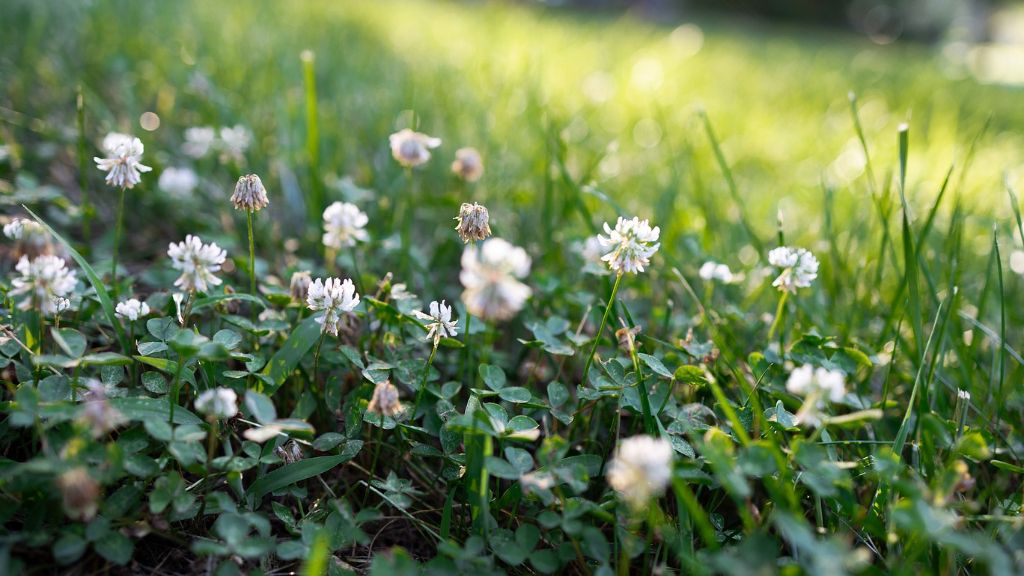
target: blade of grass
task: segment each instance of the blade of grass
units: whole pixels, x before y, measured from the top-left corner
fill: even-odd
[[[895,438],[893,442],[893,450],[895,454],[901,455],[906,443],[910,428],[910,421],[912,416],[915,411],[915,406],[922,384],[926,366],[925,362],[922,360],[919,364],[916,374],[911,394],[903,420]],[[931,346],[940,325],[940,316],[945,302],[940,302],[937,310],[932,329],[924,348],[922,354],[926,355]]]
[[[115,309],[100,277],[85,259],[64,237],[59,234],[40,217],[24,204],[22,207],[41,225],[66,248],[71,256],[83,271],[94,289],[101,306],[108,320],[114,329],[117,338],[124,354],[131,355],[131,349],[123,328],[115,313]]]
[[[906,180],[909,130],[909,126],[904,123],[898,128],[899,146],[899,191],[902,210],[902,236],[904,251],[904,281],[908,288],[908,303],[915,340],[915,349],[923,366],[925,350],[921,348],[923,330],[923,325],[918,278],[919,274],[917,257],[910,220],[910,212],[906,196],[905,184]]]
[[[760,258],[764,258],[764,245],[751,227],[744,208],[746,204],[740,196],[730,168],[722,151],[720,145],[709,118],[705,111],[701,110],[699,114],[712,147],[714,155],[726,181],[731,197],[739,212],[741,224],[750,242],[756,250]]]

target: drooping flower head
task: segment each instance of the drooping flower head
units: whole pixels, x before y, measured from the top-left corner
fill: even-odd
[[[151,308],[144,302],[140,302],[138,299],[132,298],[118,303],[115,308],[115,312],[118,317],[130,321],[134,321],[149,314]]]
[[[290,280],[290,295],[294,303],[305,303],[308,296],[309,288],[312,282],[311,276],[309,271],[298,271],[293,273]]]
[[[323,226],[325,231],[322,240],[325,246],[336,249],[355,246],[356,242],[369,240],[365,227],[368,222],[368,216],[352,203],[334,202],[325,209],[323,215]]]
[[[822,412],[826,402],[840,402],[846,395],[845,376],[842,372],[830,370],[805,364],[793,370],[787,381],[786,388],[791,393],[805,398],[805,402],[796,416],[797,422],[816,426],[820,424]]]
[[[462,267],[460,279],[465,289],[462,295],[462,299],[469,313],[488,320],[506,320],[518,313],[532,293],[531,289],[518,280],[526,277],[529,272],[531,262],[525,251],[500,238],[491,238],[478,246],[470,245],[464,250],[461,261]]]
[[[444,299],[440,303],[436,301],[431,302],[429,308],[430,312],[427,314],[417,310],[413,313],[420,319],[428,320],[426,340],[433,340],[434,347],[437,347],[442,338],[454,337],[457,336],[457,326],[458,320],[452,320],[452,307],[446,305]]]
[[[455,218],[457,225],[455,229],[464,243],[468,243],[472,241],[482,241],[488,238],[491,234],[491,230],[489,224],[489,214],[487,208],[477,203],[469,204],[464,202],[460,208],[459,215]]]
[[[608,483],[630,507],[636,510],[643,509],[652,497],[661,496],[671,479],[672,471],[673,449],[667,440],[644,435],[639,435],[621,441],[606,472]]]
[[[35,235],[46,236],[46,232],[42,225],[34,220],[19,218],[15,218],[3,226],[4,235],[8,238],[17,241],[21,241]]]
[[[27,256],[22,256],[14,269],[21,275],[12,280],[13,289],[9,294],[13,296],[23,295],[27,296],[19,304],[19,309],[28,310],[38,306],[44,315],[52,315],[60,312],[68,295],[72,293],[76,284],[76,275],[74,271],[67,268],[65,260],[57,256],[43,255],[30,260]]]
[[[432,137],[407,128],[390,135],[389,140],[392,155],[402,166],[410,168],[419,166],[429,161],[431,155],[429,150],[439,147],[442,142],[439,138]]]
[[[211,419],[229,419],[235,416],[238,412],[236,392],[230,388],[218,387],[219,388],[209,389],[199,394],[194,403],[195,409],[206,416]]]
[[[149,172],[152,168],[141,163],[141,158],[144,151],[144,147],[140,139],[125,134],[111,133],[104,139],[103,148],[107,158],[93,157],[100,171],[108,172],[105,181],[111,186],[130,189],[141,182],[141,173]]]
[[[629,220],[619,217],[613,230],[608,223],[604,223],[604,230],[608,237],[599,234],[598,238],[602,247],[607,251],[602,258],[613,272],[618,274],[643,272],[645,266],[649,265],[651,257],[656,253],[660,246],[658,242],[660,231],[659,227],[651,228],[648,221],[635,217]]]
[[[215,286],[219,285],[223,282],[213,274],[219,271],[226,258],[226,252],[215,243],[204,244],[198,236],[188,235],[183,242],[169,244],[168,255],[172,261],[172,267],[180,271],[181,275],[174,284],[183,290],[205,292],[210,285]]]
[[[393,417],[402,412],[403,407],[399,399],[399,393],[397,388],[389,381],[384,381],[379,383],[375,386],[373,394],[366,411],[380,415]]]
[[[325,281],[318,278],[309,286],[307,301],[308,308],[316,312],[324,312],[315,319],[322,327],[322,331],[337,336],[344,315],[352,311],[360,302],[359,296],[355,291],[355,287],[350,279],[341,280],[336,278],[329,278]]]
[[[468,182],[474,182],[480,179],[484,172],[484,165],[480,154],[476,149],[469,147],[465,147],[456,150],[455,157],[451,167],[452,172],[463,179]]]
[[[179,197],[184,197],[190,195],[194,190],[198,184],[198,177],[192,169],[188,168],[182,168],[168,167],[163,170],[160,175],[158,181],[158,187],[163,191]]]
[[[773,249],[769,252],[768,259],[771,265],[782,269],[780,275],[773,281],[773,285],[783,292],[796,293],[799,288],[809,287],[816,278],[819,266],[819,262],[812,253],[803,248],[792,248],[783,246]]]
[[[239,178],[231,198],[231,202],[236,210],[253,211],[258,211],[266,207],[269,203],[269,201],[266,190],[259,176],[255,174],[248,174]]]

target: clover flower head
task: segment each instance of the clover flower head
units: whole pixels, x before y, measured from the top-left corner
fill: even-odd
[[[728,265],[719,263],[712,261],[707,261],[701,267],[698,273],[700,278],[705,281],[710,281],[715,280],[727,284],[731,283],[735,280],[735,276],[730,269]]]
[[[606,236],[598,235],[599,242],[606,252],[602,258],[613,272],[618,274],[643,272],[645,266],[649,265],[651,257],[656,253],[660,246],[658,242],[660,231],[659,227],[652,228],[647,220],[641,220],[637,217],[630,219],[619,217],[614,229],[605,222],[604,229]]]
[[[226,251],[222,249],[215,243],[204,244],[198,236],[188,235],[183,242],[170,244],[167,253],[171,260],[172,267],[180,271],[181,275],[174,284],[183,290],[205,292],[209,286],[218,286],[223,281],[215,276],[226,259]]]
[[[86,383],[87,392],[82,396],[82,403],[81,420],[88,425],[94,438],[100,438],[128,421],[123,414],[110,404],[103,384],[96,380],[91,380]]]
[[[162,171],[158,180],[158,186],[160,190],[179,197],[185,197],[191,194],[198,185],[198,176],[192,169],[185,167],[181,168],[169,167]]]
[[[380,415],[393,417],[402,412],[403,407],[399,399],[399,393],[397,388],[389,381],[384,381],[376,384],[370,401],[367,408],[368,412],[375,413]]]
[[[465,244],[471,241],[482,241],[488,238],[491,234],[491,230],[489,224],[489,214],[487,208],[479,204],[475,203],[471,204],[463,203],[460,208],[459,215],[455,218],[457,225],[455,229]]]
[[[47,235],[45,228],[40,224],[34,220],[20,218],[16,218],[4,225],[3,230],[5,236],[12,240],[19,241],[28,240],[36,236],[45,238]]]
[[[229,388],[219,387],[206,390],[198,395],[194,403],[195,409],[199,412],[204,414],[211,419],[229,419],[233,417],[238,413],[237,398],[236,392]]]
[[[269,201],[266,190],[259,176],[255,174],[247,174],[239,178],[237,182],[233,193],[230,199],[235,209],[254,212],[265,208],[269,203]]]
[[[783,246],[770,250],[768,257],[769,263],[773,266],[783,269],[780,274],[771,284],[783,292],[796,293],[799,288],[809,287],[817,277],[819,262],[811,252],[803,248],[794,248]]]
[[[144,147],[140,139],[128,135],[117,133],[111,133],[106,136],[103,142],[103,149],[107,156],[104,158],[94,157],[97,167],[102,171],[107,172],[106,183],[115,187],[130,189],[141,182],[141,173],[149,172],[152,168],[141,163],[141,158],[144,152]]]
[[[71,303],[70,299],[63,297],[56,296],[52,298],[52,303],[54,314],[59,314],[70,309],[71,307]]]
[[[651,498],[662,494],[671,479],[672,471],[673,449],[667,440],[644,435],[639,435],[621,441],[607,470],[606,475],[609,484],[629,506],[635,510],[643,509]]]
[[[98,511],[101,492],[101,487],[98,481],[94,479],[85,467],[79,466],[63,472],[57,479],[57,485],[61,493],[64,508],[67,515],[74,520],[89,521],[95,517]]]
[[[11,296],[25,295],[18,308],[28,310],[38,306],[44,315],[52,315],[66,309],[64,302],[74,289],[77,281],[75,272],[67,268],[65,260],[57,256],[43,255],[30,260],[27,256],[21,256],[15,268],[20,276],[12,280]]]
[[[531,289],[518,280],[528,276],[531,262],[525,251],[500,238],[491,238],[478,245],[470,245],[464,250],[461,260],[462,268],[460,279],[465,289],[462,295],[462,299],[469,313],[488,320],[508,320],[520,311],[532,293]]]
[[[409,168],[416,167],[426,163],[431,157],[430,149],[438,148],[442,143],[440,139],[406,128],[390,135],[389,140],[392,156],[403,166]]]
[[[351,312],[360,302],[359,296],[355,291],[355,287],[350,279],[341,280],[336,278],[329,278],[325,281],[318,278],[309,286],[307,300],[307,307],[315,312],[324,312],[315,319],[322,327],[322,331],[337,336],[344,315]]]
[[[118,303],[115,308],[115,312],[118,317],[130,321],[134,321],[149,314],[151,308],[144,302],[140,302],[138,299],[132,298]]]
[[[338,249],[355,246],[357,242],[369,240],[365,227],[368,222],[368,216],[352,203],[334,202],[323,211],[323,221],[324,233],[322,239],[324,245],[331,248]]]
[[[454,337],[457,336],[457,326],[458,320],[452,320],[452,307],[446,305],[444,299],[440,303],[436,301],[432,301],[429,306],[429,314],[416,310],[414,313],[417,317],[428,321],[426,340],[433,340],[434,347],[437,347],[442,338]]]
[[[198,126],[186,129],[184,133],[185,142],[182,147],[182,151],[189,156],[197,159],[206,156],[216,143],[216,130],[210,126]]]
[[[481,155],[476,149],[469,147],[464,147],[455,151],[455,159],[451,165],[451,169],[453,173],[468,182],[474,182],[480,179],[484,172],[484,167]]]
[[[240,125],[236,125],[233,127],[222,127],[219,131],[219,141],[221,152],[221,162],[226,163],[231,161],[240,162],[244,159],[244,154],[251,144],[253,137],[252,133],[247,127]]]
[[[792,371],[786,383],[787,390],[791,393],[805,398],[805,402],[799,411],[796,418],[798,423],[805,423],[815,427],[821,423],[822,410],[825,406],[825,402],[841,402],[846,395],[845,376],[842,372],[805,364]]]
[[[304,303],[308,296],[309,288],[312,282],[310,271],[297,271],[292,274],[289,288],[292,301],[298,303]]]

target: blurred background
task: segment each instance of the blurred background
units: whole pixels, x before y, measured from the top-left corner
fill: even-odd
[[[780,212],[793,239],[821,238],[826,198],[852,238],[870,217],[869,166],[851,120],[849,93],[855,92],[878,186],[892,190],[897,126],[908,121],[911,131],[909,197],[923,211],[935,197],[950,166],[971,166],[952,179],[980,232],[1010,219],[1004,183],[1020,186],[1024,166],[1024,6],[1015,2],[955,0],[657,0],[439,1],[417,0],[274,2],[4,0],[0,52],[0,184],[8,206],[49,197],[60,208],[49,215],[75,228],[81,191],[77,153],[76,90],[82,88],[88,157],[94,156],[105,132],[117,130],[141,136],[153,171],[131,197],[138,224],[131,232],[135,260],[159,258],[168,241],[194,230],[231,247],[243,245],[244,226],[226,200],[241,173],[258,172],[271,192],[270,217],[260,217],[260,243],[285,255],[315,253],[320,207],[337,198],[357,202],[373,217],[393,209],[390,199],[407,187],[405,175],[389,156],[388,134],[412,126],[445,141],[419,175],[416,242],[425,262],[434,262],[439,250],[458,251],[446,224],[464,199],[489,203],[497,232],[548,260],[562,260],[550,247],[579,240],[619,212],[654,218],[683,259],[711,254],[750,265],[759,257],[737,226],[744,217],[763,240],[773,237]],[[448,172],[455,150],[465,145],[481,150],[486,167],[484,179],[468,188]],[[87,165],[84,182],[100,222],[109,222],[117,193],[102,186],[102,174]],[[707,113],[742,200],[733,203],[700,115]],[[212,128],[216,140],[206,152],[195,149],[188,129]],[[310,80],[315,81],[316,150],[309,148]],[[988,232],[969,237],[969,248],[988,254]],[[101,251],[110,228],[97,227],[94,242]],[[308,51],[311,77],[304,77],[303,52]],[[377,229],[374,238],[391,238],[393,230]],[[1014,270],[1024,273],[1024,254]]]

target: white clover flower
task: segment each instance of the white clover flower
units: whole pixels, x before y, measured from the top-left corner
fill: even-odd
[[[172,261],[172,267],[180,271],[181,275],[174,284],[183,290],[205,292],[209,285],[216,286],[223,282],[213,274],[219,271],[226,258],[226,252],[215,243],[203,244],[199,236],[187,235],[183,242],[170,244],[167,253]]]
[[[609,274],[609,270],[607,265],[602,259],[604,252],[598,235],[588,237],[584,242],[577,242],[574,246],[575,250],[579,253],[583,260],[583,265],[582,272],[597,276],[604,276]]]
[[[491,229],[489,225],[489,214],[487,208],[477,203],[463,203],[460,208],[459,215],[455,218],[457,225],[455,229],[465,244],[471,241],[483,241],[491,235]]]
[[[492,238],[483,242],[480,246],[470,245],[464,250],[461,260],[462,268],[460,279],[465,289],[462,295],[462,299],[469,313],[485,319],[494,320],[508,320],[520,311],[532,292],[530,288],[518,280],[527,276],[531,262],[525,251],[500,238]]]
[[[176,307],[176,316],[178,321],[180,325],[184,326],[185,322],[183,315],[182,309],[182,305],[186,298],[186,294],[178,292],[173,294],[172,297]]]
[[[194,403],[195,409],[209,418],[214,419],[229,419],[233,417],[238,413],[237,400],[237,395],[235,391],[229,388],[218,387],[220,388],[209,389],[199,394]]]
[[[671,480],[673,453],[671,445],[667,440],[644,435],[639,435],[621,441],[606,472],[608,483],[630,507],[636,510],[644,508],[652,497],[661,495]]]
[[[165,192],[181,197],[190,195],[198,185],[198,177],[192,169],[188,168],[182,168],[168,167],[162,171],[158,180],[158,187]]]
[[[821,421],[822,410],[826,402],[840,402],[846,395],[845,376],[842,372],[830,370],[806,364],[792,371],[785,386],[790,393],[805,397],[805,402],[796,416],[797,423],[804,423],[817,427]]]
[[[768,259],[770,264],[782,269],[780,275],[773,281],[773,285],[783,292],[796,293],[799,288],[809,287],[816,278],[819,266],[819,262],[811,252],[802,248],[792,248],[783,246],[773,249],[769,252]]]
[[[399,399],[399,393],[397,388],[389,381],[384,381],[377,384],[376,385],[371,399],[366,410],[369,412],[392,417],[402,412],[403,407]]]
[[[309,286],[307,300],[308,308],[316,312],[321,311],[325,312],[315,319],[322,327],[322,331],[337,336],[343,314],[351,312],[360,302],[359,296],[355,291],[355,287],[350,279],[341,280],[336,278],[329,278],[325,281],[318,278]]]
[[[47,233],[44,227],[34,220],[20,218],[16,218],[3,226],[4,235],[11,240],[20,241],[29,239],[37,236],[46,237]]]
[[[661,244],[657,242],[661,233],[659,227],[651,228],[647,220],[640,220],[637,216],[630,220],[619,217],[614,230],[605,222],[604,231],[608,236],[597,236],[601,245],[607,252],[601,259],[608,263],[609,268],[618,274],[643,272],[645,266],[649,265],[650,259],[657,251]]]
[[[295,271],[291,277],[289,289],[292,300],[297,303],[304,303],[308,296],[309,288],[312,282],[310,271]]]
[[[715,280],[727,284],[734,282],[736,278],[730,269],[726,264],[717,263],[713,261],[707,261],[701,267],[698,272],[700,278],[705,281],[710,281]]]
[[[484,172],[483,162],[480,154],[476,149],[469,147],[464,147],[455,151],[455,159],[451,166],[452,172],[463,179],[468,182],[474,182],[480,179]]]
[[[109,403],[105,388],[101,382],[91,379],[86,383],[87,391],[82,397],[81,420],[90,427],[92,434],[95,438],[102,437],[128,421],[123,414]]]
[[[191,127],[185,130],[184,135],[185,141],[182,147],[182,151],[189,156],[197,159],[206,156],[216,143],[216,132],[214,128],[209,126],[202,126],[200,127]]]
[[[235,189],[230,199],[233,205],[236,210],[253,211],[258,211],[266,207],[269,203],[269,201],[266,190],[259,176],[255,174],[250,174],[240,177],[237,182]]]
[[[55,296],[52,300],[52,308],[54,314],[59,314],[70,309],[71,307],[71,302],[68,298]]]
[[[100,171],[108,172],[105,181],[112,186],[130,189],[141,182],[141,173],[149,172],[152,168],[140,163],[144,148],[142,142],[137,138],[117,133],[111,133],[104,138],[103,147],[108,158],[93,157]]]
[[[237,125],[233,127],[222,127],[219,132],[221,151],[221,162],[225,163],[229,161],[241,162],[244,158],[244,154],[249,147],[253,137],[251,131],[246,127],[241,125]]]
[[[54,315],[71,304],[63,302],[76,286],[76,275],[74,271],[67,268],[65,260],[57,256],[45,255],[30,260],[26,255],[21,257],[15,268],[21,276],[12,280],[11,296],[28,295],[18,306],[23,310],[28,310],[38,306],[44,315]]]
[[[336,249],[354,246],[357,241],[367,241],[369,237],[365,228],[368,222],[368,216],[355,205],[350,203],[334,202],[323,211],[323,226],[325,231],[322,238],[322,242],[325,246]]]
[[[409,129],[405,129],[390,135],[389,140],[391,151],[395,160],[405,167],[415,167],[426,163],[430,159],[431,155],[429,150],[440,146],[442,142],[439,138],[432,137]]]
[[[453,337],[457,336],[457,326],[458,320],[451,320],[452,310],[452,306],[446,306],[444,299],[439,303],[436,301],[432,301],[429,306],[430,313],[427,314],[417,310],[413,313],[420,319],[428,320],[426,340],[433,340],[434,347],[437,347],[442,338]]]
[[[134,321],[149,314],[151,308],[144,302],[140,302],[138,299],[133,298],[120,302],[116,305],[115,312],[118,317],[130,321]]]

